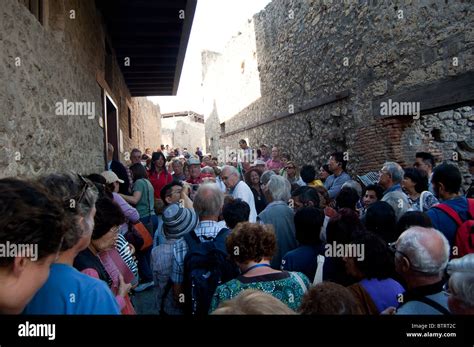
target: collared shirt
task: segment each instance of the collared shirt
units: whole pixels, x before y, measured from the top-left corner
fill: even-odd
[[[186,241],[182,238],[175,243],[173,251],[173,257],[174,255],[171,277],[172,282],[178,284],[183,282],[184,268],[184,260],[187,253],[189,249]],[[215,238],[219,232],[223,228],[222,224],[215,221],[201,221],[198,225],[194,231],[201,241],[202,242],[208,241],[203,237],[211,238],[209,237]]]
[[[400,184],[394,184],[396,185],[392,185],[391,187],[384,191],[384,195],[390,192],[402,190]]]
[[[339,193],[341,189],[343,184],[347,181],[351,180],[351,178],[347,173],[343,171],[338,177],[334,174],[330,175],[326,180],[324,184],[325,188],[329,191],[328,192],[330,199],[335,199]]]

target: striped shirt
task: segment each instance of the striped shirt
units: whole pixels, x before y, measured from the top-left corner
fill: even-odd
[[[180,239],[175,243],[173,251],[173,257],[174,255],[171,277],[172,282],[178,284],[183,282],[184,266],[184,262],[185,256],[189,249],[187,244],[184,239]],[[202,242],[209,241],[204,238],[204,236],[208,238],[210,237],[215,238],[219,232],[223,227],[222,223],[220,223],[213,221],[201,221],[196,228],[195,231],[196,234]]]
[[[129,244],[128,242],[123,235],[119,234],[118,233],[118,238],[116,244],[116,248],[122,258],[127,265],[135,276],[137,279],[138,277],[138,269],[137,264],[133,258],[132,255],[130,251]]]

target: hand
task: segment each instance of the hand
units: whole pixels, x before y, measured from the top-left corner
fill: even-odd
[[[130,254],[133,255],[135,254],[135,247],[131,244],[129,243],[128,245],[130,250]]]
[[[185,182],[183,182],[183,188],[181,192],[182,197],[183,196],[186,195],[190,195],[189,194],[191,187],[189,183]]]
[[[125,297],[129,292],[132,286],[130,283],[125,283],[123,278],[122,274],[119,274],[119,285],[118,294],[123,297]]]

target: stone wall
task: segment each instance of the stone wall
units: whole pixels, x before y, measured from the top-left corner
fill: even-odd
[[[162,118],[161,122],[162,126],[162,136],[163,144],[167,144],[171,147],[181,149],[186,148],[194,154],[196,147],[205,148],[205,135],[204,124],[191,120],[192,116],[180,116],[176,117]]]
[[[231,86],[217,88],[216,76],[211,71],[233,71],[241,67],[228,63],[226,56],[238,49],[252,55],[251,41],[244,45],[234,38],[222,53],[203,61],[204,67],[203,86],[208,107],[206,114],[206,134],[212,153],[226,147],[237,148],[239,138],[248,138],[251,147],[264,143],[278,146],[299,164],[310,163],[319,165],[327,160],[329,153],[336,150],[347,151],[349,155],[349,171],[362,173],[380,168],[385,160],[394,160],[406,165],[412,164],[415,150],[439,149],[438,160],[450,160],[454,155],[446,152],[447,148],[460,154],[461,161],[474,155],[474,149],[448,137],[428,137],[433,128],[429,126],[440,114],[422,115],[419,120],[403,117],[377,119],[373,117],[372,103],[374,99],[385,97],[474,70],[474,51],[473,2],[422,1],[404,2],[397,5],[382,1],[346,1],[274,0],[262,11],[253,17],[261,97],[230,117],[222,115],[218,105],[226,103],[231,97],[238,98],[239,89]],[[472,137],[472,112],[466,108],[450,112],[454,118],[449,122],[443,121],[443,134],[461,133],[467,138]],[[350,93],[347,97],[300,112],[299,108],[309,103],[333,96],[346,90]],[[249,125],[270,120],[277,115],[294,111],[289,117],[247,129]],[[415,143],[410,141],[414,133],[422,139]],[[465,171],[466,163],[461,162],[460,167]],[[250,25],[241,30],[253,30]],[[459,64],[452,64],[454,56]],[[244,32],[241,36],[252,36]]]
[[[131,98],[115,58],[112,62],[113,84],[109,86],[104,80],[105,58],[105,28],[93,1],[65,0],[45,0],[45,17],[42,25],[18,0],[4,0],[0,9],[0,94],[0,177],[11,176],[35,176],[55,171],[75,170],[84,173],[101,171],[105,165],[104,150],[104,131],[100,123],[103,112],[102,88],[108,92],[118,107],[120,128],[123,132],[124,152],[135,146],[145,147],[160,144],[160,111],[146,100]],[[56,105],[64,100],[71,102],[86,102],[94,106],[94,117],[85,115],[58,115]],[[128,139],[128,104],[132,110],[132,127],[138,136]],[[72,19],[70,10],[75,11]]]

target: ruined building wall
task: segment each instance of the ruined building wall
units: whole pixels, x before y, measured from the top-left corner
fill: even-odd
[[[74,170],[84,173],[103,171],[104,165],[104,132],[99,120],[103,115],[102,88],[108,92],[118,107],[120,128],[123,133],[124,152],[135,146],[145,147],[145,143],[159,143],[160,129],[160,111],[146,100],[131,98],[125,85],[116,60],[112,60],[113,84],[109,86],[104,81],[105,57],[105,28],[93,1],[66,0],[44,0],[44,19],[42,24],[17,0],[3,0],[0,11],[0,176],[35,176],[56,171]],[[95,116],[79,115],[57,115],[55,104],[64,100],[75,102],[89,102],[95,104]],[[137,135],[129,140],[127,102],[132,110],[132,132]],[[74,10],[74,19],[69,15]]]
[[[162,124],[162,142],[165,146],[167,144],[174,148],[181,148],[179,149],[187,148],[190,152],[195,153],[196,147],[205,148],[205,137],[204,124],[191,120],[192,116],[182,116],[176,117],[162,118],[161,122]]]
[[[416,150],[433,150],[440,160],[451,159],[455,151],[458,155],[460,167],[467,177],[467,159],[474,155],[472,127],[474,121],[472,108],[466,107],[440,113],[421,116],[419,120],[408,117],[377,118],[373,117],[373,100],[474,70],[474,47],[473,2],[417,1],[404,3],[399,6],[382,1],[331,1],[274,0],[262,11],[253,17],[256,52],[261,97],[230,117],[220,113],[219,104],[224,104],[231,94],[238,98],[239,88],[224,92],[224,88],[218,88],[213,68],[219,71],[239,70],[240,66],[229,62],[225,57],[238,49],[252,54],[253,47],[233,39],[221,54],[205,54],[203,84],[207,104],[212,105],[205,114],[207,143],[212,153],[226,147],[237,148],[239,138],[248,138],[251,147],[264,143],[278,146],[300,165],[307,163],[318,165],[326,161],[329,153],[336,150],[347,151],[349,155],[349,172],[365,172],[379,169],[385,160],[394,160],[404,165],[411,165]],[[298,113],[300,106],[330,97],[338,100]],[[288,117],[248,129],[248,125],[269,120],[278,115],[292,110],[296,113]],[[347,89],[349,96],[334,97]],[[453,57],[457,57],[458,65],[453,65]]]

